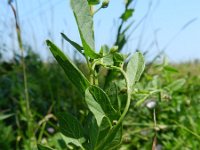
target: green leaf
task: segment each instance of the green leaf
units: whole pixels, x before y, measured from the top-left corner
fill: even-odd
[[[117,115],[116,112],[112,106],[110,100],[107,95],[103,90],[96,86],[90,86],[86,91],[85,95],[85,99],[88,106],[90,110],[94,115],[97,121],[98,126],[100,126],[101,123],[103,118],[106,117],[109,119],[111,125],[112,120],[116,117],[117,119]]]
[[[86,120],[86,126],[84,127],[85,133],[86,134],[88,138],[86,139],[89,139],[89,143],[87,144],[89,144],[88,149],[93,150],[95,149],[95,145],[96,145],[99,133],[99,128],[97,124],[97,122],[93,114],[90,112],[87,117]]]
[[[174,81],[166,87],[168,90],[172,91],[176,91],[182,88],[186,81],[185,79],[179,79],[175,81]]]
[[[62,134],[61,133],[62,138],[65,142],[67,144],[72,143],[77,146],[82,147],[82,144],[86,141],[84,137],[84,132],[83,128],[79,122],[75,117],[68,113],[58,113],[57,115],[60,127],[61,128],[59,128]]]
[[[129,86],[132,87],[135,83],[135,82],[139,80],[142,73],[143,73],[145,66],[144,59],[143,55],[139,52],[136,52],[132,57],[128,63],[127,68],[127,77],[129,82]]]
[[[113,59],[115,63],[115,66],[119,66],[120,67],[122,63],[123,65],[125,57],[126,56],[124,56],[121,54],[117,52],[113,54]]]
[[[107,66],[114,65],[113,56],[113,54],[108,54],[102,58],[102,60],[103,64]]]
[[[105,150],[109,149],[110,150],[116,150],[119,146],[121,144],[122,136],[122,125],[119,125],[121,126],[112,129],[109,133],[110,136],[108,138],[105,146],[104,149]]]
[[[118,148],[121,142],[122,138],[122,126],[121,124],[117,126],[114,126],[101,141],[97,147],[96,150],[114,150]]]
[[[105,65],[107,66],[112,65],[114,65],[113,56],[113,54],[109,53],[109,47],[106,45],[105,45],[101,47],[101,49],[99,53],[102,57],[100,61]]]
[[[122,15],[120,18],[124,21],[127,21],[132,15],[134,11],[134,9],[127,9]]]
[[[85,54],[90,57],[90,58],[95,59],[100,57],[100,55],[94,52],[95,47],[94,44],[94,39],[93,24],[93,20],[87,0],[71,0],[71,6],[73,10],[74,16],[75,16],[79,31],[79,32],[81,39]]]
[[[114,54],[114,61],[120,63],[124,62],[125,55],[124,57],[123,54],[121,54],[117,52],[115,53]]]
[[[75,42],[71,40],[63,33],[61,33],[62,37],[68,42],[76,49],[82,54],[83,54],[82,50],[84,50],[82,49],[84,48]]]
[[[102,142],[102,138],[103,140],[107,135],[109,131],[111,128],[109,121],[105,116],[102,121],[100,126],[99,127],[99,131],[97,139],[98,137],[97,142],[97,144]]]
[[[90,84],[89,82],[79,69],[73,64],[67,56],[65,56],[63,52],[55,45],[51,42],[52,41],[47,40],[47,44],[49,47],[53,55],[59,64],[64,70],[66,74],[71,81],[82,94],[84,95],[86,89],[88,88]]]
[[[107,45],[103,45],[103,47],[102,45],[99,53],[101,56],[105,56],[105,55],[109,54],[109,50],[110,50],[108,46]]]
[[[50,138],[49,136],[47,140],[48,146],[52,147],[57,150],[60,150],[67,149],[67,145],[64,140],[63,140],[60,132],[56,132],[56,133],[50,136]]]
[[[82,144],[86,141],[85,140],[84,138],[77,139],[68,137],[62,134],[61,135],[61,136],[65,143],[67,145],[71,143],[77,146],[82,148],[84,150],[84,148]]]
[[[0,114],[0,120],[3,120],[8,118],[14,115],[15,114]]]
[[[103,139],[107,136],[111,129],[110,124],[108,120],[108,118],[107,120],[105,116],[102,121],[100,126],[97,125],[97,122],[94,116],[90,114],[87,117],[87,124],[85,128],[86,132],[87,135],[88,133],[89,140],[88,145],[86,149],[90,150],[94,150],[98,144],[99,143],[101,143]],[[90,131],[89,133],[87,132]]]
[[[121,107],[120,109],[121,103],[119,100],[118,93],[118,88],[115,82],[111,82],[110,86],[106,89],[106,93],[107,93],[111,101],[111,103],[115,110],[118,110],[116,111],[120,112]]]
[[[177,73],[179,71],[177,69],[171,66],[167,65],[168,66],[164,66],[164,70]]]
[[[83,138],[83,129],[81,125],[77,119],[75,117],[68,113],[58,113],[57,115],[60,127],[60,129],[61,133],[68,137],[76,139],[80,139]]]
[[[49,147],[39,144],[38,145],[37,144],[38,150],[56,150]]]
[[[89,5],[96,5],[100,3],[100,0],[88,0]]]

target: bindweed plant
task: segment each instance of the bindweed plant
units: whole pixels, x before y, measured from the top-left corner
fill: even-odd
[[[85,99],[85,102],[88,108],[86,111],[86,116],[84,121],[80,121],[75,117],[73,115],[66,112],[57,113],[56,115],[58,119],[61,136],[66,145],[72,144],[75,147],[85,150],[101,150],[116,149],[120,145],[122,137],[123,121],[129,109],[131,101],[131,95],[133,92],[134,86],[139,79],[144,69],[145,65],[143,56],[140,52],[136,52],[131,58],[127,60],[127,56],[119,53],[117,45],[109,49],[107,46],[102,46],[99,53],[95,52],[95,46],[93,27],[93,13],[91,4],[98,4],[100,1],[75,0],[71,0],[71,6],[76,20],[82,44],[82,46],[72,40],[63,33],[62,32],[62,37],[72,45],[86,60],[90,75],[88,79],[69,58],[54,44],[49,40],[46,41],[49,48],[55,58],[59,64],[64,70],[68,78],[75,86]],[[115,71],[115,75],[114,79],[110,79],[108,86],[104,86],[99,83],[100,68],[108,70]],[[53,149],[39,144],[38,148],[42,150],[45,149]],[[108,5],[108,1],[102,2],[102,8]]]

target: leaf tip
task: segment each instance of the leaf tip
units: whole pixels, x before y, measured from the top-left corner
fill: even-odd
[[[61,35],[62,36],[66,35],[62,32],[60,33]]]
[[[51,43],[51,41],[50,40],[46,40],[46,43],[49,47]]]

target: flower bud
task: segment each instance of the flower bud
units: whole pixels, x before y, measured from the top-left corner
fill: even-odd
[[[114,53],[118,51],[118,46],[114,46],[110,49],[110,53]]]
[[[102,6],[100,7],[104,8],[107,8],[109,4],[109,0],[105,0],[102,2]]]

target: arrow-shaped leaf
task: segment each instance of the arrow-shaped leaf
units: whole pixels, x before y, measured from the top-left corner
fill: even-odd
[[[51,42],[52,41],[47,40],[47,44],[53,55],[59,64],[64,70],[66,74],[71,81],[78,89],[83,95],[85,94],[85,90],[89,87],[90,83],[89,82],[79,69],[75,66],[65,54],[55,45]]]

